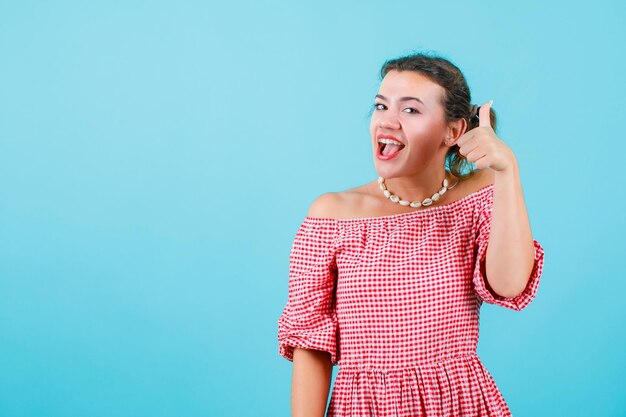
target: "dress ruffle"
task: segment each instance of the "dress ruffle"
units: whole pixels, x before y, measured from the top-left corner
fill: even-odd
[[[535,252],[534,263],[528,282],[525,288],[521,293],[514,297],[508,298],[501,296],[491,290],[486,279],[485,268],[485,264],[491,225],[493,208],[493,192],[489,192],[480,207],[478,215],[476,237],[474,245],[476,257],[475,258],[472,282],[476,294],[481,301],[511,309],[517,311],[524,309],[535,297],[537,293],[544,262],[544,250],[541,244],[537,240],[533,240]]]
[[[299,315],[290,314],[290,311],[285,311],[279,320],[279,354],[292,362],[294,348],[310,349],[324,351],[330,353],[332,365],[337,365],[337,331],[338,325],[336,316],[334,314],[330,315],[319,314]]]
[[[350,416],[405,417],[478,417],[482,416],[497,417],[510,417],[511,413],[492,377],[476,354],[470,353],[433,364],[396,370],[369,369],[358,371],[344,370],[340,368],[335,380],[335,389],[332,394],[326,416],[331,417]]]
[[[330,225],[319,222],[304,222],[295,236],[290,255],[288,301],[278,321],[279,354],[292,362],[294,348],[312,349],[329,352],[333,366],[338,363],[338,322],[334,307],[335,302],[333,295],[336,280],[335,245],[338,229],[333,221]]]
[[[474,272],[472,280],[476,294],[482,301],[508,308],[513,310],[520,311],[526,307],[535,297],[538,291],[539,284],[542,273],[544,258],[544,249],[537,240],[533,240],[535,250],[534,265],[528,282],[524,290],[517,296],[510,298],[506,298],[494,293],[488,288],[484,272],[484,262],[486,258],[487,244],[487,240],[480,240],[478,243],[478,249]]]

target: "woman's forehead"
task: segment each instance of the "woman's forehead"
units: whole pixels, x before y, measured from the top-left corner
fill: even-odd
[[[392,100],[401,96],[408,96],[419,97],[423,102],[439,99],[443,92],[442,87],[425,76],[415,71],[400,71],[392,70],[387,73],[381,83],[379,90],[379,94],[384,96]]]

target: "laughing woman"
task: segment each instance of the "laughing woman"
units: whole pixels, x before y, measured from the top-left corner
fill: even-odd
[[[293,362],[291,409],[294,416],[511,416],[510,411],[495,382],[476,353],[479,334],[479,308],[485,302],[520,311],[535,298],[544,262],[544,248],[533,238],[523,196],[518,165],[514,152],[495,134],[496,119],[491,102],[479,106],[472,104],[468,84],[458,67],[442,57],[414,54],[385,62],[381,70],[381,82],[373,107],[370,129],[374,163],[379,179],[349,190],[322,194],[312,204],[296,234],[291,251],[287,302],[278,321],[279,354]],[[333,365],[340,366],[326,411]]]

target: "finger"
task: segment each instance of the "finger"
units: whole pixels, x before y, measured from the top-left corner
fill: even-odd
[[[475,150],[479,149],[480,145],[474,141],[469,141],[471,142],[466,142],[459,150],[462,155],[467,156],[472,152],[477,151]]]
[[[490,110],[494,100],[490,100],[489,102],[481,106],[479,110],[479,125],[480,127],[485,126],[491,127],[490,114]]]
[[[472,137],[475,132],[472,131],[474,130],[470,130],[462,135],[457,141],[456,143],[459,147],[463,146],[464,143]]]
[[[475,137],[477,133],[476,130],[472,129],[463,134],[456,143],[459,147],[463,146],[466,143],[470,141]]]

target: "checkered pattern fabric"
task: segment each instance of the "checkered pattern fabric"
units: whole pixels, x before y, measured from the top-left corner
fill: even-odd
[[[292,362],[294,347],[329,352],[332,363],[339,367],[326,416],[377,416],[381,417],[452,416],[511,416],[510,411],[494,380],[477,355],[480,307],[484,302],[519,311],[526,307],[536,295],[543,266],[544,250],[535,239],[535,264],[525,290],[514,298],[504,298],[491,291],[484,275],[484,263],[489,235],[493,202],[493,183],[456,201],[411,212],[377,217],[342,219],[305,217],[296,234],[291,251],[287,302],[278,321],[279,354]]]

